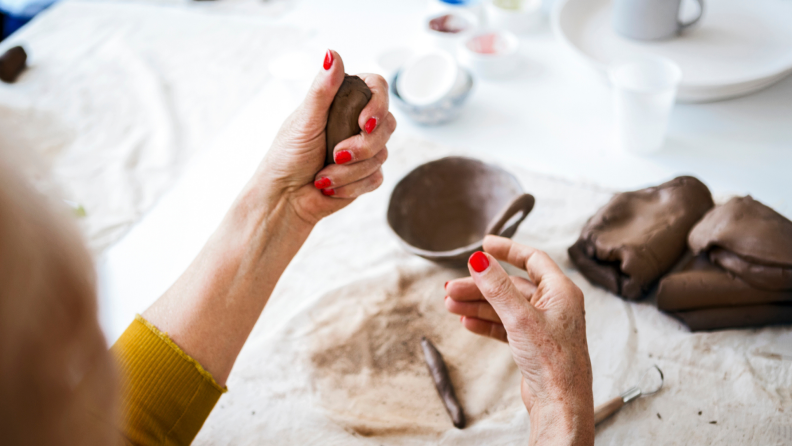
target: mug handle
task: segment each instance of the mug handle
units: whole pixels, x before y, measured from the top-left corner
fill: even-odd
[[[702,18],[704,10],[704,0],[696,0],[699,6],[699,12],[698,16],[691,20],[687,22],[683,23],[677,19],[678,27],[678,33],[692,26],[698,22]]]
[[[529,194],[522,194],[511,201],[493,220],[486,232],[487,235],[500,235],[504,233],[504,225],[519,212],[523,212],[518,220],[512,225],[516,228],[528,215],[534,206],[535,200],[533,196]]]

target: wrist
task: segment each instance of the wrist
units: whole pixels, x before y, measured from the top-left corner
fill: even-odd
[[[246,251],[263,253],[265,245],[272,244],[283,246],[288,245],[292,248],[286,250],[296,252],[311,232],[315,223],[300,216],[291,203],[288,191],[278,189],[269,184],[261,184],[252,180],[242,191],[232,206],[221,226],[222,238],[226,241],[235,240],[234,245]]]
[[[594,445],[594,430],[593,407],[588,407],[584,402],[580,403],[566,403],[540,407],[534,406],[530,413],[530,445],[571,445]]]

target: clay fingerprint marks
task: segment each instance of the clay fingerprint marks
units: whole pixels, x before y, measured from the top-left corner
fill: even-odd
[[[27,54],[25,50],[20,46],[16,46],[6,51],[0,58],[0,80],[6,83],[14,83],[23,70],[26,68]]]
[[[634,300],[642,298],[666,272],[672,268],[686,250],[687,235],[696,222],[714,205],[710,192],[704,184],[692,177],[678,177],[659,186],[618,194],[586,223],[577,242],[568,250],[570,258],[589,281],[627,299]]]
[[[335,146],[342,141],[361,132],[361,129],[358,122],[360,114],[371,98],[372,92],[363,80],[359,76],[345,75],[345,78],[332,103],[329,110],[326,131],[326,148],[327,152],[325,164],[334,164],[333,154]]]

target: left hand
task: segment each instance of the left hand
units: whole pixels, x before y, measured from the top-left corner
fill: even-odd
[[[334,149],[336,163],[323,167],[326,154],[326,135],[325,130],[329,108],[344,78],[344,64],[337,52],[328,49],[323,68],[316,77],[311,88],[304,101],[282,126],[271,149],[262,163],[256,176],[264,179],[263,184],[275,188],[274,193],[279,196],[284,195],[296,214],[308,223],[313,224],[348,205],[356,198],[379,187],[383,180],[381,167],[388,155],[386,144],[396,127],[396,120],[389,111],[388,83],[380,76],[375,74],[359,74],[372,91],[372,97],[357,119],[362,132],[339,143]]]

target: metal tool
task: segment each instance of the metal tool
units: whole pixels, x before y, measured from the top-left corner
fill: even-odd
[[[655,365],[646,371],[639,382],[639,386],[632,387],[620,395],[596,407],[595,406],[594,416],[595,426],[612,415],[620,409],[626,404],[640,397],[647,396],[657,393],[663,387],[664,378],[662,370]]]

